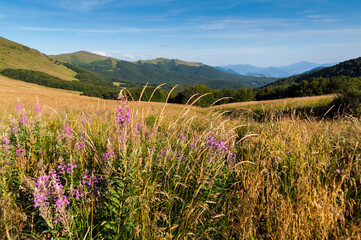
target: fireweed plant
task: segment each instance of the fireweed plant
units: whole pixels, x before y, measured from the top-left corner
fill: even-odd
[[[303,121],[294,116],[262,123],[257,122],[231,121],[221,114],[209,112],[201,119],[187,115],[190,105],[175,120],[167,121],[162,112],[159,116],[143,114],[150,111],[131,108],[126,96],[121,96],[113,113],[100,115],[76,112],[58,113],[43,106],[38,100],[32,109],[25,109],[20,100],[10,111],[0,113],[0,238],[16,239],[250,239],[359,238],[361,213],[360,178],[360,146],[361,124],[358,119],[344,119],[333,122],[314,120]]]

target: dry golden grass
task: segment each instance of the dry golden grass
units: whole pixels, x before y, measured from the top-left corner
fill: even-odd
[[[250,109],[263,109],[270,108],[277,109],[296,108],[308,106],[312,107],[321,104],[326,103],[330,103],[334,99],[335,95],[321,95],[323,96],[302,97],[290,98],[271,100],[258,101],[242,102],[226,104],[212,107],[213,109],[220,110],[233,110],[245,108]]]
[[[14,109],[19,99],[26,109],[33,109],[38,97],[38,99],[44,108],[49,110],[54,109],[54,111],[68,113],[77,111],[75,112],[83,113],[81,112],[93,113],[94,115],[114,113],[114,108],[116,110],[117,102],[113,100],[106,100],[85,96],[81,96],[79,92],[56,89],[45,87],[8,78],[0,75],[0,110],[5,110]],[[137,106],[137,109],[147,115],[156,115],[162,112],[164,107],[164,114],[176,117],[188,107],[184,105],[174,104],[168,104],[152,102],[130,102],[130,107]],[[190,114],[204,114],[207,110],[196,107],[190,107]]]

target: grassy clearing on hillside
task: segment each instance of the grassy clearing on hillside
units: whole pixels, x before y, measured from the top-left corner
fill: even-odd
[[[241,102],[227,104],[211,107],[212,110],[217,111],[223,112],[225,111],[232,114],[231,116],[237,118],[240,116],[247,117],[260,120],[260,119],[265,120],[283,115],[288,116],[291,114],[296,115],[300,117],[302,116],[307,118],[309,116],[322,116],[326,114],[330,108],[334,108],[331,104],[335,97],[335,95],[325,95],[321,96],[303,97],[261,101]]]
[[[69,91],[49,88],[4,77],[0,75],[0,112],[11,111],[19,98],[25,109],[32,109],[36,101],[36,96],[41,102],[44,109],[54,109],[51,111],[66,114],[71,113],[81,115],[84,111],[88,114],[96,116],[113,114],[114,110],[117,105],[116,101],[99,99],[91,97],[81,96],[79,92]],[[143,115],[147,113],[150,106],[149,115],[156,115],[160,113],[164,107],[164,103],[150,102],[129,102],[130,105],[133,109],[136,105],[140,112],[144,112]],[[177,117],[186,107],[185,105],[173,104],[168,104],[164,110],[166,115]],[[205,115],[207,109],[192,107],[190,110],[190,114]]]
[[[34,70],[43,72],[53,76],[58,77],[65,80],[75,80],[76,73],[62,65],[56,64],[52,61],[45,55],[36,50],[8,40],[0,37],[0,70],[5,68],[22,69]]]
[[[4,83],[5,79],[0,79],[5,95],[1,94],[0,141],[0,237],[11,239],[62,239],[66,238],[75,239],[288,239],[361,238],[361,204],[360,153],[361,120],[354,118],[346,118],[329,121],[310,118],[303,120],[294,115],[284,115],[261,123],[241,117],[232,120],[208,110],[168,104],[163,112],[164,104],[129,102],[123,100],[118,103],[79,96],[66,92],[13,81]],[[14,97],[20,95],[20,103]]]

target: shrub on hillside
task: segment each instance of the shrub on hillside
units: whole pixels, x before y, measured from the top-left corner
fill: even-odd
[[[353,81],[355,82],[350,83],[341,90],[338,95],[334,102],[334,104],[341,113],[346,113],[351,114],[355,116],[360,116],[361,114],[361,81],[359,78],[358,81]]]

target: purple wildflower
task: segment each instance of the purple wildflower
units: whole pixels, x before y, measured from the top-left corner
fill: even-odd
[[[25,150],[23,149],[16,149],[16,153],[15,153],[17,157],[23,157],[25,154]]]
[[[233,153],[229,151],[227,156],[227,160],[235,160],[236,158],[236,154]]]
[[[64,125],[64,130],[65,134],[69,135],[73,133],[73,131],[72,127],[68,125]]]
[[[10,143],[10,139],[5,137],[6,138],[2,138],[2,143],[5,144],[9,144]]]
[[[12,133],[15,134],[18,132],[19,128],[16,126],[12,128]]]
[[[78,150],[80,150],[84,147],[82,142],[79,142],[75,144],[75,148]]]
[[[139,132],[141,129],[141,124],[140,123],[136,123],[134,124],[133,125],[133,132]]]
[[[106,162],[112,162],[118,158],[115,155],[113,150],[111,149],[110,149],[105,153],[103,155],[103,160]]]
[[[28,122],[28,117],[29,116],[25,115],[21,118],[21,122],[24,124]]]
[[[36,103],[35,106],[35,111],[40,114],[42,111],[42,109],[39,103]]]
[[[19,104],[16,106],[16,109],[20,110],[24,108],[23,107],[21,103],[17,103]]]
[[[117,126],[121,127],[128,126],[130,122],[130,109],[129,111],[127,100],[123,97],[124,98],[120,98],[116,116],[116,122]]]
[[[229,147],[229,143],[225,141],[218,141],[213,138],[214,137],[209,137],[207,141],[208,141],[209,146],[215,151],[216,151],[224,153],[228,151]]]

